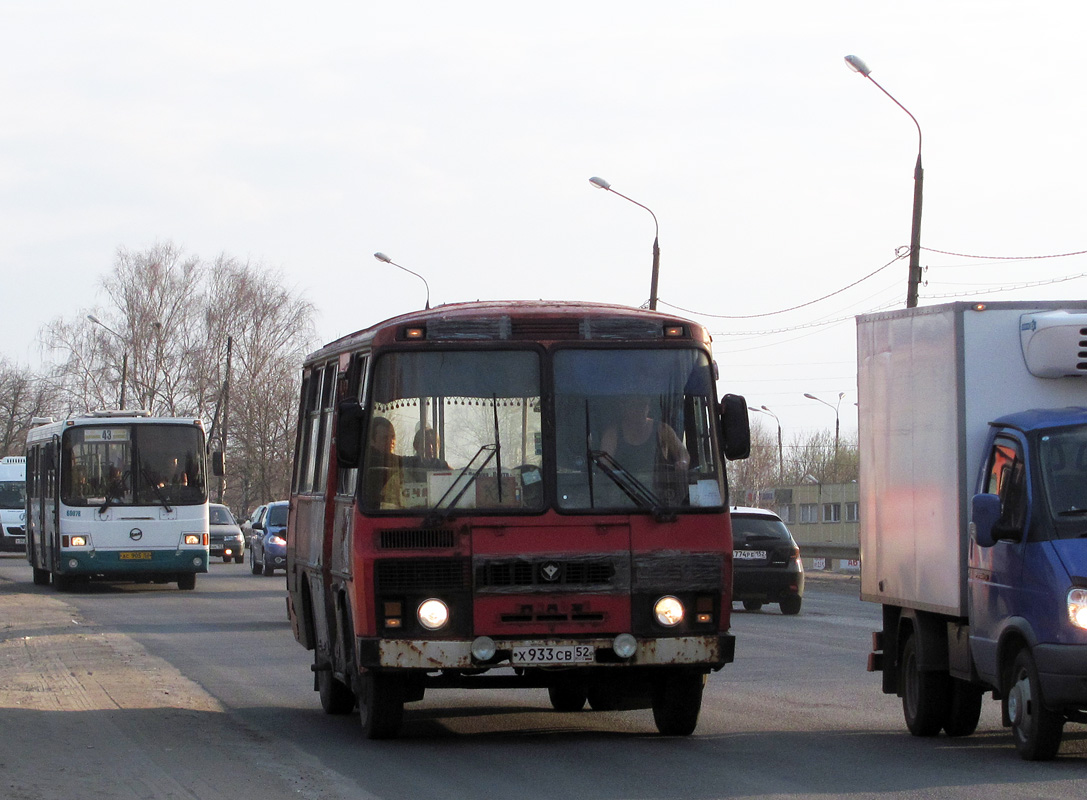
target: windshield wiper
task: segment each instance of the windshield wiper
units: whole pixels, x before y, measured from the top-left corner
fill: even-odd
[[[481,446],[434,505],[434,510],[423,520],[423,527],[432,527],[445,521],[455,509],[461,499],[487,465],[498,456],[500,447],[494,443]],[[463,477],[468,474],[476,461],[483,453],[487,453],[481,464],[474,469],[445,509],[440,508],[442,504],[458,485]],[[501,484],[501,475],[498,482]]]
[[[103,514],[111,507],[111,499],[122,500],[121,494],[125,488],[125,477],[127,473],[123,473],[110,483],[106,492],[104,501],[98,510],[98,514]]]
[[[589,450],[589,456],[592,464],[596,466],[624,492],[632,502],[639,507],[650,510],[658,521],[673,521],[677,518],[673,511],[666,511],[662,502],[652,490],[646,486],[616,460],[610,453],[600,450]]]
[[[140,470],[144,478],[153,489],[159,499],[160,503],[164,508],[167,513],[171,513],[172,509],[166,496],[157,482],[152,477],[145,466],[141,465]]]

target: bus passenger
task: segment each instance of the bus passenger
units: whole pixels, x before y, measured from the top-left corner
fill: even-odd
[[[647,396],[628,396],[622,400],[619,421],[605,430],[601,438],[601,449],[609,453],[619,465],[655,491],[664,495],[662,499],[671,503],[679,502],[686,498],[686,476],[690,463],[689,452],[675,431],[668,424],[651,418],[649,410],[651,399]]]

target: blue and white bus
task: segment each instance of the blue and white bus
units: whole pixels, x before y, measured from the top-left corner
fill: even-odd
[[[205,432],[200,418],[154,418],[142,411],[96,411],[88,415],[40,425],[29,430],[27,441],[27,557],[33,569],[33,583],[65,590],[74,583],[95,579],[165,583],[176,581],[180,589],[194,589],[197,574],[207,572],[209,560],[208,464]]]

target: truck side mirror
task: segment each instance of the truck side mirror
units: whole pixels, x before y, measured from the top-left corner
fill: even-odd
[[[338,405],[338,415],[336,437],[336,447],[338,466],[342,468],[355,468],[360,465],[362,452],[362,438],[366,420],[366,413],[358,399],[353,397],[342,400]]]
[[[729,460],[738,460],[747,458],[750,453],[750,430],[747,403],[743,396],[727,394],[721,398],[721,434],[724,455]]]
[[[996,542],[992,534],[1000,516],[1000,497],[992,494],[978,494],[973,496],[971,506],[971,520],[970,525],[974,533],[974,538],[980,547],[992,547]]]

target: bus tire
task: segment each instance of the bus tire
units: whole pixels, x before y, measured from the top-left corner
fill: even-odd
[[[48,586],[50,582],[51,574],[48,570],[45,570],[34,567],[33,570],[33,584],[39,586]]]
[[[701,708],[705,676],[697,673],[680,673],[664,679],[654,688],[652,704],[654,720],[661,735],[678,736],[688,736],[695,730]]]
[[[194,590],[196,583],[196,573],[184,573],[179,575],[177,581],[179,590]]]
[[[1008,715],[1010,719],[1013,738],[1021,758],[1030,761],[1044,761],[1053,759],[1059,750],[1064,722],[1063,716],[1046,708],[1043,700],[1036,666],[1028,648],[1023,648],[1018,653],[1013,663],[1006,699]]]
[[[72,587],[73,581],[70,576],[57,573],[53,573],[52,578],[53,586],[57,591],[66,592]]]
[[[349,687],[334,676],[330,665],[323,665],[317,648],[314,648],[314,667],[316,678],[316,682],[322,708],[325,713],[331,715],[343,715],[351,713],[354,709],[356,704],[356,697]]]
[[[944,726],[947,714],[950,689],[948,673],[937,671],[920,671],[917,666],[917,634],[912,634],[907,639],[902,651],[901,682],[901,694],[904,719],[911,734],[920,737],[936,736]]]
[[[359,677],[361,685],[358,700],[361,726],[365,737],[372,740],[391,739],[398,737],[402,722],[404,702],[401,682],[397,677],[373,671],[368,671]]]
[[[971,735],[976,730],[981,715],[984,692],[980,687],[963,680],[952,678],[950,682],[950,699],[947,716],[944,722],[944,731],[950,737],[958,737]]]

